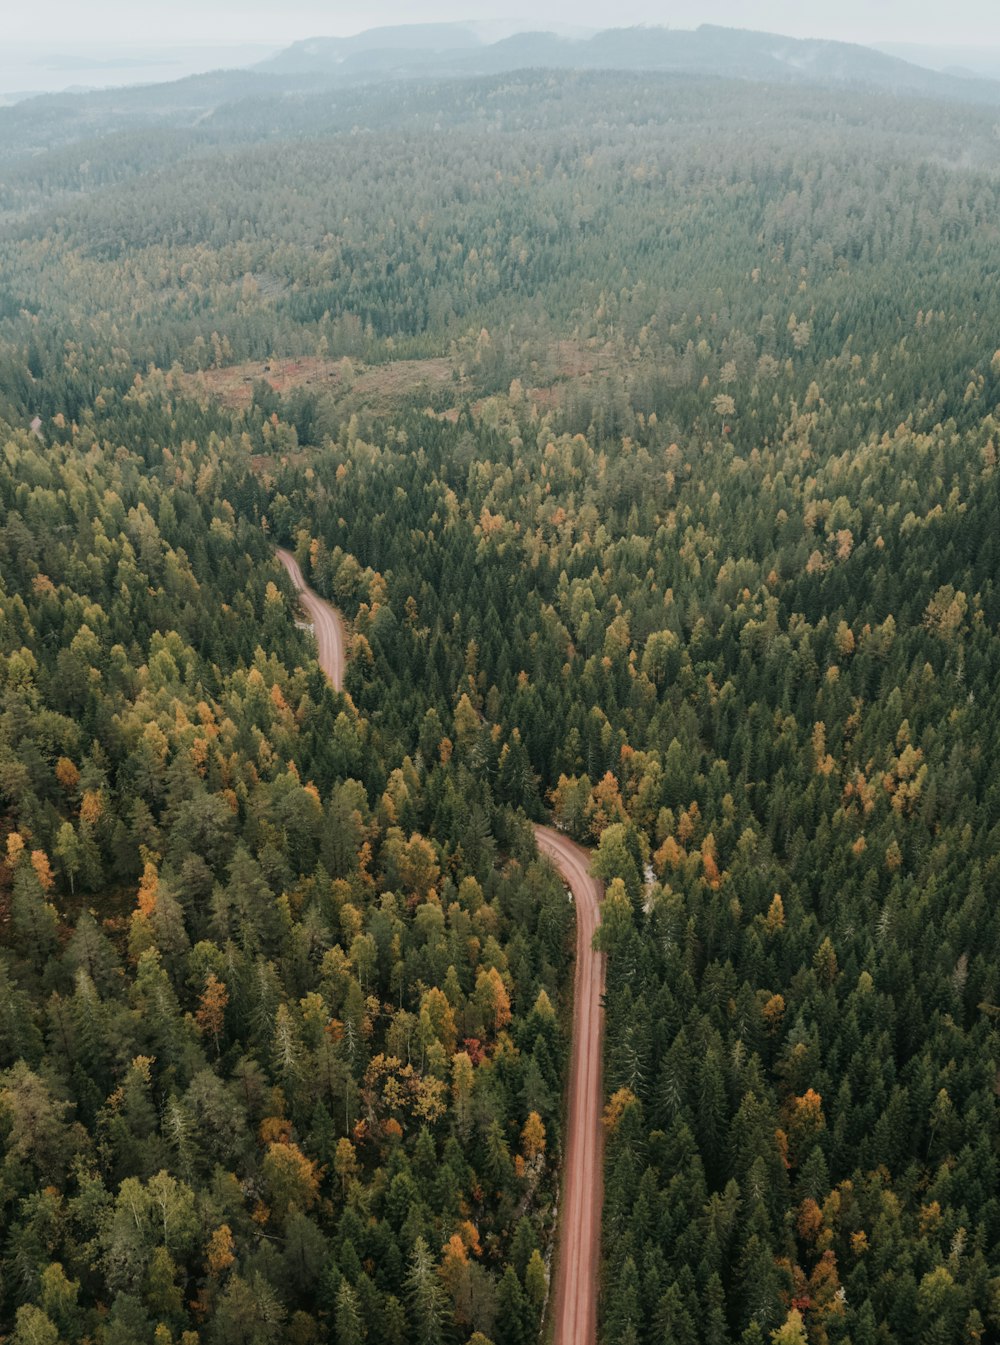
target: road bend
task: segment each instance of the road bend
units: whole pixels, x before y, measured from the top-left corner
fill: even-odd
[[[322,598],[306,585],[300,568],[292,553],[282,548],[277,548],[277,556],[289,575],[298,593],[300,602],[312,622],[317,645],[318,662],[336,691],[343,691],[346,656],[346,643],[344,621],[336,608]]]
[[[561,1213],[554,1288],[554,1345],[596,1345],[597,1311],[603,1183],[603,1150],[601,1124],[605,969],[605,955],[592,949],[593,936],[598,924],[603,885],[590,875],[590,853],[551,827],[535,826],[538,848],[552,863],[572,893],[576,909],[576,960],[574,982],[573,1036],[568,1093],[566,1154],[562,1179]],[[276,554],[290,576],[314,628],[320,665],[336,690],[342,690],[346,652],[345,629],[341,614],[306,585],[298,564],[291,552],[279,548]]]

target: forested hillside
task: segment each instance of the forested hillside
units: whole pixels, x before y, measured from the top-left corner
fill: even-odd
[[[544,1316],[562,1130],[572,907],[535,850],[529,821],[545,816],[594,847],[608,960],[602,1339],[610,1345],[831,1345],[988,1339],[1000,1329],[998,824],[1000,405],[1000,142],[988,111],[693,79],[535,74],[227,106],[193,129],[133,130],[9,159],[0,179],[1,647],[2,651],[0,941],[0,1325],[17,1345],[535,1342]],[[323,680],[272,546],[292,547],[309,582],[343,611],[353,632],[344,694]]]

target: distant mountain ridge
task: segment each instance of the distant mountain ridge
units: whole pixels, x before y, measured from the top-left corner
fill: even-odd
[[[315,38],[296,43],[255,68],[272,75],[324,75],[342,83],[379,77],[466,76],[497,74],[519,68],[593,69],[608,68],[642,71],[670,71],[771,81],[855,85],[892,93],[1000,104],[1000,82],[926,68],[876,48],[822,39],[799,39],[760,31],[705,25],[693,30],[646,27],[616,28],[576,37],[553,31],[521,31],[495,41],[484,40],[476,23],[404,25],[373,30],[347,38]]]
[[[357,64],[366,66],[379,63],[373,53],[390,53],[405,63],[433,62],[434,57],[458,58],[461,54],[496,46],[529,30],[513,22],[471,20],[436,23],[394,25],[371,29],[346,37],[316,37],[300,40],[260,62],[256,68],[271,74],[312,73],[335,66]],[[596,30],[555,24],[547,30],[547,35],[566,40],[593,38]]]
[[[459,52],[484,45],[470,24],[452,23],[397,25],[373,29],[349,37],[318,37],[301,40],[259,63],[257,68],[270,74],[308,73],[354,61],[365,54],[389,51],[407,54],[416,61],[422,57]]]
[[[45,94],[0,107],[0,164],[87,138],[99,138],[118,131],[170,130],[211,135],[231,122],[227,134],[240,135],[240,104],[253,104],[257,116],[264,107],[285,108],[273,118],[274,131],[288,122],[287,109],[317,97],[383,84],[497,77],[519,70],[615,71],[756,82],[939,100],[1000,108],[1000,81],[930,69],[875,49],[841,42],[797,39],[777,34],[704,25],[694,30],[638,27],[604,30],[519,31],[497,38],[507,25],[472,23],[408,25],[377,29],[348,38],[315,38],[298,42],[255,66],[214,71],[177,80],[74,93]]]

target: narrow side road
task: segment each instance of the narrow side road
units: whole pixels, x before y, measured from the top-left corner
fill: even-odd
[[[572,1054],[570,1064],[567,1132],[554,1291],[554,1345],[596,1345],[601,1223],[603,1196],[603,1150],[601,1122],[604,1014],[602,1002],[605,985],[605,954],[594,951],[591,940],[599,922],[599,905],[603,895],[603,885],[590,875],[590,853],[553,828],[535,826],[535,834],[540,851],[550,859],[571,890],[576,908],[576,955]]]
[[[343,619],[338,611],[306,585],[300,568],[293,554],[283,548],[277,548],[277,556],[291,578],[300,598],[300,602],[312,621],[317,645],[318,662],[336,691],[342,691],[346,659],[346,641]]]
[[[538,848],[553,864],[572,892],[576,909],[576,961],[574,983],[573,1037],[569,1078],[567,1132],[553,1301],[554,1305],[554,1345],[596,1345],[597,1304],[603,1188],[603,1152],[601,1122],[604,1015],[602,1001],[605,985],[605,956],[592,948],[604,886],[590,875],[590,854],[563,834],[549,827],[534,827]],[[299,566],[291,552],[278,548],[277,556],[289,574],[314,625],[320,666],[338,692],[343,686],[346,651],[344,624],[339,612],[306,585]]]

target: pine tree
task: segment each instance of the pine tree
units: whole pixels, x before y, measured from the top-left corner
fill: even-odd
[[[406,1281],[413,1328],[413,1338],[420,1345],[441,1345],[444,1340],[444,1326],[446,1318],[446,1301],[427,1244],[421,1236],[415,1242]]]

